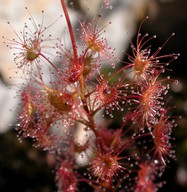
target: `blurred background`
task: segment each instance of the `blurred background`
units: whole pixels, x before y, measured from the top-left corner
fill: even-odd
[[[130,41],[135,39],[140,22],[148,15],[149,19],[143,23],[141,31],[152,35],[157,34],[157,39],[153,42],[153,46],[157,47],[163,44],[170,35],[174,32],[176,34],[166,45],[160,54],[180,53],[180,57],[168,66],[172,71],[166,74],[179,81],[178,85],[172,84],[171,89],[172,99],[175,106],[174,115],[182,117],[176,119],[178,126],[173,130],[174,142],[177,160],[171,160],[171,163],[163,176],[163,180],[168,181],[159,192],[165,192],[176,191],[183,192],[187,191],[187,73],[186,69],[187,59],[187,0],[111,0],[110,6],[106,9],[102,9],[103,0],[82,0],[78,1],[74,0],[74,7],[77,11],[80,19],[85,17],[90,18],[96,15],[102,13],[102,22],[109,21],[113,22],[106,31],[106,37],[109,38],[109,43],[111,47],[116,48],[117,56],[122,60],[126,59],[121,50],[130,51]],[[55,159],[53,155],[38,149],[33,148],[32,143],[29,139],[25,139],[21,144],[18,140],[17,134],[13,127],[16,122],[16,117],[15,110],[19,105],[19,99],[16,94],[16,85],[21,80],[17,77],[16,70],[11,51],[3,43],[3,38],[0,44],[0,191],[5,192],[13,191],[26,192],[51,192],[56,190],[54,180],[54,169]],[[0,0],[0,36],[5,36],[10,39],[15,35],[10,27],[6,22],[10,21],[16,31],[21,31],[25,22],[29,16],[24,7],[27,6],[37,22],[41,22],[41,10],[45,10],[45,21],[51,23],[62,13],[60,2],[59,0]],[[70,14],[73,20],[74,27],[77,27],[76,16],[70,6],[69,8]],[[54,31],[61,33],[66,25],[65,22]]]

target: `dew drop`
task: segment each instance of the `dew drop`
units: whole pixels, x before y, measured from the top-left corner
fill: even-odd
[[[154,162],[157,166],[158,163],[158,160],[156,159],[155,158]]]

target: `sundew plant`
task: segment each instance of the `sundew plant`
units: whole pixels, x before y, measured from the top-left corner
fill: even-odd
[[[122,61],[117,65],[119,61],[115,56],[115,48],[111,48],[103,34],[110,23],[101,26],[97,24],[102,15],[98,15],[90,21],[84,20],[79,22],[79,30],[73,29],[65,0],[61,0],[63,12],[62,16],[66,19],[71,48],[66,47],[60,38],[55,38],[46,32],[51,28],[55,28],[56,22],[61,22],[61,18],[46,27],[44,23],[44,15],[42,11],[42,22],[37,24],[27,8],[30,18],[30,24],[25,24],[21,33],[15,31],[15,39],[10,39],[3,37],[6,45],[15,51],[14,60],[21,74],[21,78],[25,80],[23,84],[19,85],[18,92],[21,102],[17,112],[18,116],[16,126],[20,140],[28,137],[32,139],[35,147],[39,147],[46,151],[54,153],[57,159],[57,164],[55,170],[55,181],[58,192],[92,191],[99,192],[103,191],[112,192],[118,191],[123,192],[129,191],[138,192],[156,192],[166,182],[162,181],[162,176],[171,159],[175,159],[172,131],[176,124],[172,111],[169,93],[171,83],[177,83],[177,81],[164,74],[169,64],[177,59],[180,54],[172,53],[162,56],[162,50],[167,44],[173,34],[158,48],[151,47],[152,41],[156,41],[156,36],[151,36],[147,34],[141,34],[141,26],[147,18],[143,20],[138,28],[136,42],[131,42],[132,53],[124,53],[129,61]],[[104,6],[110,6],[109,1],[104,1]],[[44,71],[51,75],[46,78]],[[80,36],[80,42],[75,38]]]

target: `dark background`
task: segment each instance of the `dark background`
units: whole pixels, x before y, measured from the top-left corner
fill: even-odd
[[[166,71],[165,75],[170,75],[174,79],[178,79],[179,83],[180,89],[171,88],[172,99],[176,107],[174,110],[174,115],[181,116],[181,118],[177,118],[177,122],[178,126],[173,129],[173,136],[175,137],[174,146],[175,144],[176,156],[177,160],[171,160],[171,163],[166,170],[162,178],[168,182],[161,188],[157,191],[162,192],[169,192],[173,191],[186,192],[187,190],[187,111],[186,107],[187,103],[187,72],[186,68],[187,62],[187,0],[176,0],[174,1],[157,2],[158,8],[156,16],[152,18],[151,17],[143,23],[142,30],[142,34],[146,33],[153,34],[152,35],[156,34],[157,36],[156,40],[153,40],[153,47],[160,47],[174,31],[175,35],[167,43],[161,52],[162,56],[169,53],[180,53],[179,58],[171,63],[171,64],[167,67],[173,71]]]

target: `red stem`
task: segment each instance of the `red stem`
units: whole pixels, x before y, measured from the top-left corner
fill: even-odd
[[[76,43],[73,30],[69,16],[66,5],[65,0],[61,0],[61,3],[65,16],[69,31],[71,41],[74,55],[75,63],[76,64],[78,64],[78,57]]]
[[[57,67],[44,55],[41,53],[40,52],[40,56],[44,58],[46,61],[47,59],[47,63],[48,61],[50,65],[57,71],[58,71]]]
[[[66,18],[66,20],[68,27],[70,35],[70,37],[72,44],[73,51],[74,53],[75,65],[77,65],[79,61],[77,51],[76,43],[73,30],[70,20],[66,5],[65,0],[61,0],[62,7]],[[93,131],[98,139],[98,143],[99,147],[102,147],[102,143],[99,137],[99,133],[98,132],[95,128],[95,125],[94,120],[92,116],[89,116],[90,126],[90,127]],[[82,79],[80,81],[81,87],[82,85],[81,91],[82,89],[82,95],[84,95],[84,80],[82,75]]]

